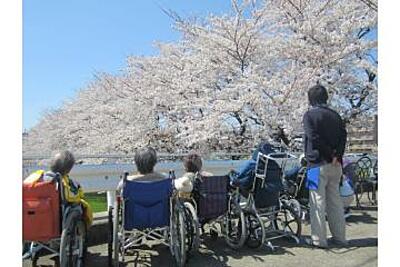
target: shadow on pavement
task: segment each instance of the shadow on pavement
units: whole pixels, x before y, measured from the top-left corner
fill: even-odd
[[[376,206],[363,206],[359,207],[353,206],[355,207],[351,207],[351,210],[356,211],[377,211],[378,209],[378,207]]]
[[[373,216],[372,216],[366,212],[361,212],[363,213],[357,213],[353,214],[346,219],[346,224],[377,224],[377,218]]]
[[[262,257],[268,254],[280,255],[288,253],[292,255],[295,255],[284,248],[279,246],[273,251],[265,246],[258,249],[252,249],[245,246],[239,250],[235,250],[228,247],[222,237],[220,237],[215,241],[206,235],[198,252],[188,255],[187,265],[192,267],[219,266],[223,267],[228,265],[228,260],[231,259],[238,260],[250,257],[256,261],[262,263],[266,262]],[[121,266],[175,266],[173,258],[168,247],[161,245],[155,245],[151,247],[145,246],[140,247],[140,250],[131,250],[125,260],[125,264],[121,264]],[[102,263],[96,263],[92,266],[107,266],[107,257],[103,257]],[[201,256],[201,263],[197,260]],[[94,255],[95,258],[100,256]]]
[[[348,240],[349,244],[348,247],[345,248],[337,246],[330,245],[330,252],[334,253],[335,254],[345,254],[361,248],[370,247],[377,247],[378,245],[378,238],[362,238],[360,239],[354,239]]]
[[[39,251],[37,255],[38,256],[37,261],[35,266],[40,267],[58,267],[59,265],[59,258],[53,254],[52,254],[48,251],[43,249]],[[27,260],[23,260],[23,266],[33,266],[33,261],[30,259],[25,259]],[[47,255],[47,259],[43,259],[46,257]]]
[[[360,247],[358,248],[365,247],[374,247],[378,246],[378,238],[362,238],[358,239],[352,239],[348,241],[350,247]]]
[[[104,243],[108,242],[109,227],[108,223],[103,223],[105,224],[101,224],[93,225],[89,228],[88,233],[88,238],[87,242],[88,246],[98,245]]]
[[[104,267],[108,267],[108,258],[107,256],[103,256],[99,253],[88,252],[86,258],[85,266],[89,266]]]

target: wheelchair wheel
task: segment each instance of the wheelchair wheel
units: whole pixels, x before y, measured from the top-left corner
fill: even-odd
[[[283,204],[281,208],[276,214],[273,221],[273,226],[276,230],[281,231],[293,236],[300,238],[302,229],[301,219],[298,215],[298,214],[297,210],[296,212],[293,207],[286,204]]]
[[[193,252],[198,250],[200,243],[200,227],[196,211],[192,204],[188,202],[184,202],[185,209],[186,213],[186,218],[187,240],[187,250]]]
[[[236,249],[241,248],[245,242],[247,237],[246,232],[246,226],[245,217],[243,212],[238,202],[230,200],[230,207],[227,214],[221,227],[226,242],[231,248]]]
[[[60,245],[60,267],[79,267],[84,266],[84,259],[86,252],[86,246],[85,242],[86,234],[86,228],[85,224],[83,220],[76,217],[73,218],[77,219],[75,221],[71,220],[72,223],[62,231]]]
[[[108,266],[111,267],[112,265],[112,261],[113,243],[113,217],[112,212],[113,214],[113,208],[111,207],[109,207],[108,216]]]
[[[262,246],[264,244],[265,240],[266,233],[264,224],[260,216],[256,213],[246,213],[245,216],[247,233],[246,246],[247,246],[251,248],[258,248]]]
[[[173,221],[171,226],[171,243],[176,264],[180,267],[185,265],[186,259],[186,231],[185,218],[184,207],[179,204],[176,204],[174,210]]]
[[[288,200],[284,200],[282,201],[286,204],[284,205],[291,207],[292,211],[297,214],[297,216],[301,218],[302,216],[302,211],[301,206],[298,200],[294,199],[290,199]]]
[[[118,201],[116,201],[115,208],[113,209],[114,213],[113,215],[112,232],[112,248],[113,262],[113,266],[115,267],[119,267],[119,263],[120,241],[118,235],[119,228],[119,224],[120,218],[119,220],[120,212],[120,206]]]
[[[37,262],[39,257],[38,256],[36,253],[34,256],[33,254],[31,261],[32,259],[32,267],[37,267],[38,266]]]

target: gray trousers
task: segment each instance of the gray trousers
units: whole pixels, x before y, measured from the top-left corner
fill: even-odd
[[[340,165],[326,164],[320,167],[319,185],[317,190],[310,190],[309,197],[310,203],[311,237],[315,244],[323,246],[327,246],[326,220],[324,215],[327,215],[328,222],[330,231],[334,239],[339,241],[346,242],[345,231],[345,224],[343,204],[339,192],[339,188],[340,178],[342,174],[342,168]]]

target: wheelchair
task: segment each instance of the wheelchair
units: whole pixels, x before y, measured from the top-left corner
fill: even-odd
[[[123,184],[120,196],[118,196],[114,208],[109,210],[109,234],[108,251],[109,265],[119,266],[119,261],[125,262],[125,256],[130,250],[140,246],[146,241],[155,241],[168,246],[177,266],[183,266],[186,264],[188,253],[195,251],[198,247],[198,237],[195,230],[197,217],[193,207],[189,203],[185,203],[178,198],[177,191],[173,189],[173,185],[171,177],[166,178],[162,180],[149,182],[143,181],[131,181],[127,180],[128,172],[123,175]]]
[[[84,261],[87,250],[86,242],[87,238],[87,231],[84,219],[84,211],[82,205],[78,203],[71,203],[66,201],[61,175],[57,173],[52,181],[39,181],[33,184],[23,184],[23,241],[30,244],[29,251],[33,266],[37,266],[37,262],[41,251],[47,251],[59,257],[59,263],[61,267],[84,266]]]
[[[303,219],[305,219],[307,213],[308,215],[310,210],[309,203],[309,191],[306,187],[307,167],[300,167],[296,176],[294,177],[289,177],[283,176],[283,189],[280,196],[281,200],[286,201],[297,211],[300,211],[299,216]],[[300,207],[296,204],[299,203]]]
[[[371,169],[372,164],[371,159],[364,155],[360,158],[352,162],[351,161],[343,165],[343,179],[350,179],[350,186],[353,188],[357,207],[361,206],[359,202],[364,192],[368,192],[368,198],[372,204],[373,203],[369,194],[371,191],[373,200],[376,200],[377,178],[377,160]],[[301,167],[295,177],[284,177],[284,188],[280,198],[287,200],[296,199],[300,204],[302,219],[305,220],[309,220],[310,205],[309,204],[309,191],[306,187],[307,167]],[[360,178],[370,177],[370,179],[365,179],[360,182]],[[370,172],[373,172],[373,176],[370,176]],[[345,198],[349,196],[344,196],[341,198]]]
[[[238,190],[230,187],[230,180],[228,175],[220,176],[202,176],[198,174],[195,180],[192,195],[192,201],[195,205],[202,234],[205,234],[205,225],[209,226],[209,232],[212,239],[217,239],[219,235],[223,236],[227,245],[233,249],[238,249],[242,247],[247,237],[244,219],[245,220],[244,214],[240,206],[240,195]]]
[[[186,192],[180,192],[176,192],[177,196],[176,201],[180,202],[180,205],[185,207],[184,211],[186,218],[189,218],[185,221],[186,223],[187,237],[186,242],[186,246],[188,253],[193,254],[199,250],[200,244],[200,225],[199,220],[197,216],[197,204],[192,197],[192,193]],[[170,170],[169,175],[173,180],[177,178],[176,177],[174,170]]]
[[[274,246],[272,245],[271,240],[283,237],[292,237],[298,244],[302,228],[300,212],[300,205],[296,199],[286,199],[280,197],[282,188],[282,169],[290,155],[283,155],[283,153],[273,153],[266,155],[259,152],[257,158],[252,186],[249,190],[243,190],[242,195],[244,199],[240,204],[244,212],[247,235],[246,245],[251,248],[259,248],[265,244],[273,250]]]

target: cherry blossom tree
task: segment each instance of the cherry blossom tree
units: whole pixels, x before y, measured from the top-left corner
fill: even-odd
[[[269,138],[274,129],[284,129],[289,138],[300,132],[302,116],[308,107],[306,92],[311,86],[319,83],[327,87],[331,95],[330,104],[341,113],[349,123],[358,117],[377,113],[377,66],[376,53],[377,3],[373,1],[349,0],[283,0],[241,1],[233,0],[231,13],[220,16],[211,15],[206,18],[183,18],[172,11],[163,10],[175,21],[175,27],[183,36],[175,43],[158,43],[159,55],[150,57],[128,56],[126,69],[119,75],[95,74],[93,81],[77,93],[75,97],[62,105],[59,109],[47,113],[37,125],[24,135],[24,153],[42,153],[67,148],[86,154],[111,153],[133,153],[138,146],[151,145],[164,152],[182,152],[192,149],[207,151],[246,151],[261,139]]]

